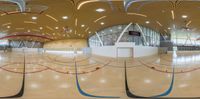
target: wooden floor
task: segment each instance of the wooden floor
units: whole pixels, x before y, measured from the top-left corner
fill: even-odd
[[[8,53],[0,52],[0,97],[4,97],[13,96],[9,98],[30,99],[88,99],[101,98],[128,99],[135,95],[145,97],[200,97],[200,70],[199,72],[200,64],[200,53],[196,52],[186,53],[176,53],[132,59],[133,58],[126,58],[117,59],[88,55],[57,54],[52,54],[44,53],[46,54],[28,52],[24,53],[20,52],[10,52]],[[131,91],[132,96],[127,96],[127,91]],[[127,80],[128,88],[130,90],[127,90],[125,80]],[[125,65],[127,72],[126,70],[127,79],[125,79]]]

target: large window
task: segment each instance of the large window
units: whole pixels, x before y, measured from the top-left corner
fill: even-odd
[[[9,42],[8,40],[0,39],[0,46],[6,46],[10,43]],[[6,34],[7,33],[0,32],[0,38],[5,36]]]
[[[98,33],[100,37],[103,42],[104,46],[114,45],[118,38],[120,34],[124,29],[127,25],[118,25],[116,26],[110,27],[102,30],[98,32]],[[141,26],[141,28],[144,34],[144,38],[145,36],[147,46],[159,46],[160,42],[160,34],[153,30],[143,26]],[[129,31],[138,31],[139,33],[139,28],[134,24],[132,25],[131,25],[122,37],[120,41],[121,42],[135,42],[136,45],[144,45],[144,40],[143,36],[135,36],[129,35]],[[101,46],[100,42],[97,36],[96,35],[92,35],[89,39],[89,45],[90,47],[97,46]]]
[[[195,33],[191,31],[187,30],[174,30],[173,32],[172,30],[171,37],[171,41],[172,41],[174,45],[178,45],[191,46],[199,46],[200,45],[200,41],[198,40],[200,36],[197,34],[199,33]]]
[[[0,40],[0,46],[7,46],[8,44],[8,40]]]

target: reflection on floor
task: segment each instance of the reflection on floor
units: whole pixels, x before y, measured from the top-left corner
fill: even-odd
[[[189,53],[170,54],[146,57],[134,59],[130,58],[118,58],[120,59],[109,58],[91,55],[87,55],[79,54],[81,55],[63,54],[48,54],[25,52],[27,53],[18,52],[14,52],[6,53],[0,52],[0,97],[11,96],[17,94],[21,89],[23,83],[23,78],[25,78],[24,82],[24,86],[25,84],[23,95],[18,99],[75,99],[114,98],[129,99],[126,93],[125,80],[125,65],[126,63],[127,76],[127,80],[129,91],[135,95],[140,96],[147,97],[160,95],[164,93],[163,97],[199,97],[200,84],[199,83],[200,79],[199,74],[200,76],[199,68],[200,70],[200,53]],[[173,71],[174,67],[174,82],[172,85]],[[165,93],[167,89],[169,93]],[[24,60],[25,62],[25,69],[24,68]],[[24,76],[24,70],[26,75]],[[171,87],[171,91],[168,90]],[[76,77],[76,72],[77,74],[77,80]]]

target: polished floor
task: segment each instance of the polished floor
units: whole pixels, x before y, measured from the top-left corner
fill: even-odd
[[[0,98],[7,98],[32,99],[85,99],[104,98],[108,99],[111,98],[118,99],[116,98],[125,99],[140,97],[152,97],[156,98],[163,97],[169,97],[173,98],[182,97],[200,97],[200,70],[200,52],[176,53],[166,54],[154,56],[144,57],[135,59],[129,58],[120,58],[116,59],[97,56],[91,55],[85,55],[81,54],[77,55],[69,54],[37,53],[29,52],[0,52]]]

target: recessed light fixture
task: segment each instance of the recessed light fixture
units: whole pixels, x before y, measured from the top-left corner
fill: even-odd
[[[55,27],[55,29],[59,29],[59,27]]]
[[[106,23],[102,22],[99,24],[103,25]]]
[[[186,15],[182,15],[182,18],[186,19],[188,16]]]
[[[40,30],[44,29],[42,28],[44,27],[39,27]]]
[[[85,27],[84,23],[82,26],[81,24],[81,27]]]
[[[169,28],[168,26],[168,30],[171,30],[170,26]]]
[[[97,10],[96,8],[96,12],[100,12],[100,13],[105,11],[106,10],[102,8],[98,8]]]
[[[31,32],[29,29],[27,32]]]
[[[89,31],[89,34],[91,34],[91,31]]]
[[[148,24],[151,22],[149,21],[144,22],[147,24]]]
[[[63,16],[62,19],[68,19],[68,16]]]
[[[35,20],[38,18],[34,16],[33,15],[32,19]]]
[[[69,31],[71,34],[72,30],[72,29],[70,29]]]
[[[8,30],[11,26],[7,26]]]

